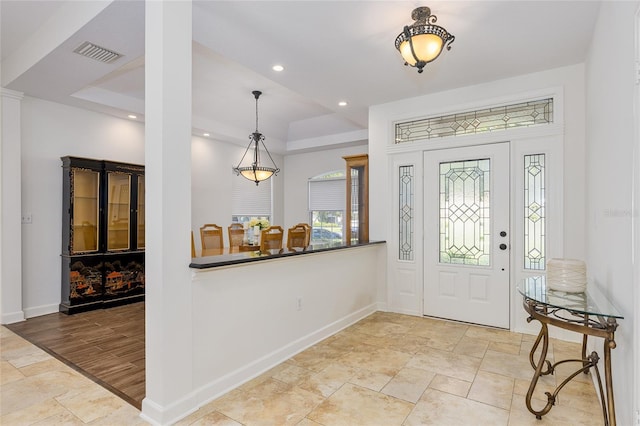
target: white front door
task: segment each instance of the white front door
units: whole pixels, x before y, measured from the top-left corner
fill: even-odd
[[[509,142],[485,145],[424,152],[424,315],[505,328],[509,328],[509,265],[510,261],[509,196],[510,188],[509,165]]]

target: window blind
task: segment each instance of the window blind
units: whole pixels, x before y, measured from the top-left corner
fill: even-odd
[[[346,203],[346,180],[343,178],[339,179],[309,180],[309,211],[344,211]]]
[[[232,216],[271,216],[271,179],[260,182],[258,186],[254,182],[233,173],[232,182]]]

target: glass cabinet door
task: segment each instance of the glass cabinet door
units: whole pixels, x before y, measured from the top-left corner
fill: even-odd
[[[72,174],[73,183],[72,188],[72,202],[73,208],[72,231],[72,240],[71,251],[75,253],[80,252],[89,252],[98,250],[99,236],[98,232],[99,212],[100,173],[96,171],[81,169],[73,169]]]
[[[138,179],[137,206],[137,249],[144,249],[145,245],[145,177],[140,175],[136,178]]]
[[[130,246],[130,203],[131,175],[126,173],[110,172],[107,175],[108,196],[107,201],[107,250],[111,251],[124,250],[128,250]]]

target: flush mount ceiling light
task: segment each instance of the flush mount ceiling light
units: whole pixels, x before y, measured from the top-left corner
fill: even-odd
[[[269,179],[272,175],[276,175],[280,170],[276,165],[264,143],[265,137],[258,131],[258,100],[262,92],[256,90],[252,92],[256,101],[256,130],[249,136],[250,142],[243,156],[237,166],[233,169],[237,175],[241,175],[247,179],[254,181],[257,185],[262,181]],[[261,143],[270,160],[273,167],[265,166],[260,160],[260,143]],[[253,148],[253,162],[249,165],[241,166],[247,154]]]
[[[395,41],[395,46],[400,52],[405,61],[405,65],[416,67],[418,69],[418,73],[422,73],[425,65],[438,57],[442,51],[444,46],[450,51],[451,45],[455,38],[442,27],[435,24],[437,17],[431,14],[430,7],[420,7],[413,10],[411,17],[415,22],[411,25],[405,26],[402,33],[398,35]]]

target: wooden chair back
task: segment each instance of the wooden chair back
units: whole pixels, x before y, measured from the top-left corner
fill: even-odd
[[[220,249],[224,247],[223,240],[223,228],[215,224],[204,224],[200,229],[201,241],[202,249]]]
[[[305,223],[299,223],[295,226],[298,227],[302,227],[304,228],[306,232],[305,247],[308,247],[310,244],[312,228],[309,224]]]
[[[260,251],[264,251],[278,249],[282,249],[284,232],[283,228],[279,226],[271,226],[261,231]]]
[[[302,225],[297,225],[288,229],[287,238],[287,249],[293,251],[305,251],[308,245],[307,240],[307,230]]]
[[[234,249],[239,249],[243,242],[245,230],[243,225],[239,223],[233,223],[228,226],[228,231],[229,245],[232,251]]]
[[[191,232],[191,257],[194,258],[196,257],[196,252],[195,248],[194,235],[192,230]]]

